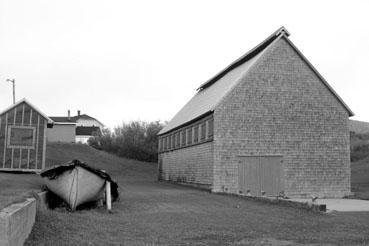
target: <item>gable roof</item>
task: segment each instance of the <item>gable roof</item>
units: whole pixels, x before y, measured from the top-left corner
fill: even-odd
[[[0,112],[0,115],[2,115],[7,112],[20,105],[20,104],[25,103],[29,105],[31,107],[43,117],[48,121],[48,124],[52,124],[53,122],[53,120],[51,119],[45,114],[32,104],[25,98],[24,98],[12,105]]]
[[[89,127],[77,126],[76,129],[76,134],[77,136],[84,135],[92,136],[94,132],[100,132],[100,128],[98,127]]]
[[[105,125],[95,118],[92,117],[86,114],[81,114],[83,115],[75,116],[73,118],[76,122],[81,119],[94,120],[98,122],[98,123],[104,127]]]
[[[55,122],[60,123],[65,123],[72,124],[77,123],[77,121],[81,119],[94,120],[96,121],[103,126],[105,125],[101,123],[101,122],[94,118],[86,114],[81,114],[83,115],[77,116],[79,115],[71,117],[65,116],[53,116],[49,117]]]
[[[353,116],[353,112],[349,108],[326,81],[317,71],[312,65],[293,44],[288,38],[289,32],[283,27],[281,27],[261,43],[247,53],[232,63],[213,77],[204,83],[197,89],[198,91],[192,98],[173,118],[158,134],[159,135],[175,130],[182,126],[202,117],[215,110],[216,107],[223,98],[237,85],[241,78],[245,76],[253,65],[260,59],[268,48],[277,40],[282,37],[284,37],[300,56],[321,80],[348,112],[349,116]]]
[[[62,116],[63,117],[57,116],[50,116],[51,119],[56,123],[66,123],[75,124],[76,122],[72,117]]]

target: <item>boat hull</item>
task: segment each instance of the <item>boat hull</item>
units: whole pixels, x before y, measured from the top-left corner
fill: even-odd
[[[80,166],[76,166],[72,169],[68,170],[64,172],[54,179],[51,179],[47,177],[43,178],[48,189],[54,193],[59,196],[69,205],[72,210],[74,210],[80,205],[87,202],[96,201],[104,197],[105,180],[99,176]]]

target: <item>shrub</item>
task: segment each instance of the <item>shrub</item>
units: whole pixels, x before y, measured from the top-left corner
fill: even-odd
[[[156,162],[158,157],[158,140],[157,133],[163,128],[164,124],[159,121],[150,122],[132,121],[128,123],[124,123],[120,126],[116,127],[112,132],[110,129],[105,129],[100,133],[92,137],[88,141],[89,145],[95,148],[116,154],[122,157],[144,161]]]
[[[354,132],[350,132],[350,139],[351,161],[353,162],[364,159],[369,156],[369,134],[359,134]]]

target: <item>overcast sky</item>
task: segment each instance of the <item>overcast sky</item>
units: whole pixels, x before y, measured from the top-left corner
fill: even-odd
[[[0,0],[0,111],[12,103],[11,83],[6,83],[7,78],[16,78],[16,99],[26,98],[45,113],[51,116],[64,116],[69,108],[74,115],[78,109],[112,127],[129,120],[170,120],[174,115],[194,94],[198,86],[259,43],[281,26],[285,26],[291,34],[290,38],[343,99],[356,115],[353,119],[369,121],[369,1],[213,1],[172,1],[138,1],[53,0]]]

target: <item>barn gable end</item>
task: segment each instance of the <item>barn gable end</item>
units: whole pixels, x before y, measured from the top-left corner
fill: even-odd
[[[47,124],[53,121],[27,101],[28,100],[23,99],[17,103],[0,113],[0,170],[5,171],[35,171],[43,169],[45,165],[46,141],[46,132]]]
[[[280,191],[290,196],[304,196],[317,195],[321,197],[341,197],[350,193],[350,164],[348,118],[351,114],[322,79],[301,56],[285,36],[274,43],[259,62],[241,79],[239,84],[223,99],[214,112],[214,151],[215,155],[213,191],[222,191],[226,190],[233,193],[246,192],[248,187],[242,187],[239,164],[245,161],[245,157],[281,157],[283,174],[278,179],[284,184]],[[256,165],[258,169],[264,164],[260,161]],[[275,179],[278,175],[272,175]]]

